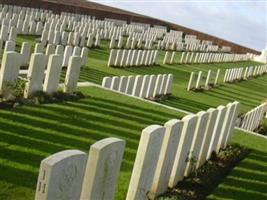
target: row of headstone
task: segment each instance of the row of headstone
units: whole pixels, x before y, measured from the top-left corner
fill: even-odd
[[[90,47],[99,47],[101,42],[101,36],[98,34],[88,34],[88,36],[87,38],[85,34],[81,34],[78,32],[71,32],[63,31],[63,32],[51,30],[50,31],[44,30],[43,30],[41,38],[41,43],[44,45],[49,44],[53,44],[57,45],[59,44],[64,46],[68,45],[84,47],[85,46],[92,48]]]
[[[218,85],[219,83],[220,73],[220,69],[216,69],[218,70],[215,72],[211,71],[213,70],[208,70],[208,71],[205,76],[203,71],[195,72],[191,72],[189,80],[187,87],[187,91],[189,91],[193,89],[199,90],[200,89],[206,89],[208,90],[213,87]]]
[[[158,40],[158,44],[157,48],[162,50],[171,51],[179,51],[198,52],[229,52],[221,49],[220,49],[218,45],[210,45],[195,43],[184,43],[184,42],[180,40],[176,40],[172,42],[160,40],[159,42]]]
[[[229,62],[233,62],[246,61],[249,59],[248,55],[244,54],[238,54],[220,53],[202,53],[196,52],[198,53],[192,52],[182,52],[182,54],[179,62],[175,61],[175,58],[171,59],[171,57],[175,57],[175,55],[171,55],[176,53],[174,52],[170,53],[169,51],[169,54],[165,56],[167,60],[171,60],[170,61],[166,63],[170,64],[177,63],[184,64],[203,63],[210,63]]]
[[[224,82],[231,82],[241,80],[247,80],[254,77],[263,75],[267,73],[267,65],[259,65],[257,66],[253,66],[242,68],[243,67],[239,68],[226,69],[224,78]]]
[[[155,199],[158,195],[167,191],[168,187],[172,188],[179,182],[203,165],[210,157],[213,151],[218,153],[221,148],[225,148],[230,141],[233,133],[234,125],[239,112],[240,103],[235,102],[224,105],[194,114],[187,115],[180,120],[172,119],[165,123],[164,126],[156,125],[149,126],[142,130],[141,136],[135,160],[126,200],[140,200]],[[94,143],[90,148],[88,155],[78,150],[68,150],[55,153],[41,161],[35,196],[35,200],[65,199],[114,199],[119,174],[125,148],[125,141],[114,138],[107,138]]]
[[[2,14],[0,17],[1,22],[8,27],[15,27],[18,29],[18,33],[38,35],[41,35],[43,30],[51,32],[47,35],[55,35],[52,43],[50,38],[48,44],[62,44],[58,43],[59,33],[63,34],[64,31],[71,32],[80,33],[81,43],[89,32],[94,33],[88,30],[88,27],[90,27],[99,33],[101,32],[101,38],[108,39],[115,35],[117,40],[120,35],[126,34],[132,38],[137,40],[141,39],[144,43],[145,40],[151,40],[154,42],[161,37],[163,42],[172,43],[183,42],[184,46],[183,50],[190,51],[216,51],[217,46],[208,41],[209,42],[203,41],[201,45],[199,40],[197,39],[195,35],[186,35],[183,39],[183,32],[171,30],[168,33],[166,27],[149,27],[152,25],[146,24],[134,23],[128,24],[115,22],[111,20],[96,20],[95,18],[88,15],[83,15],[63,12],[60,14],[55,14],[48,10],[27,8],[26,7],[10,6],[10,9],[2,5]],[[168,47],[174,45],[162,45],[166,47],[166,51],[170,49]],[[66,38],[66,33],[61,37]]]
[[[108,88],[112,90],[114,90],[134,96],[142,98],[152,99],[158,96],[166,95],[171,94],[171,90],[173,81],[173,75],[171,74],[159,74],[157,75],[147,75],[141,76],[143,75],[131,76],[125,76],[117,77],[119,76],[109,77],[104,77],[102,83],[102,87]]]
[[[67,46],[65,47],[61,45],[57,45],[49,44],[45,47],[44,45],[40,43],[36,43],[34,48],[33,53],[44,53],[48,56],[52,54],[58,54],[63,56],[62,66],[66,67],[68,64],[69,60],[71,56],[80,56],[82,59],[82,66],[84,66],[87,64],[88,56],[88,49],[85,47],[81,48],[77,46],[73,47],[71,46]],[[27,66],[29,65],[30,57],[32,52],[32,48],[30,43],[28,42],[23,42],[21,46],[20,53],[21,54],[23,55],[22,62],[21,66]],[[15,51],[16,49],[16,43],[13,41],[9,40],[5,42],[4,52]],[[3,43],[0,39],[0,52],[2,51],[2,47]]]
[[[105,138],[91,145],[88,155],[82,151],[76,150],[67,150],[56,153],[48,157],[41,161],[35,196],[35,200],[70,199],[68,200],[88,199],[94,200],[101,199],[113,199],[116,189],[118,177],[119,174],[125,147],[125,141],[117,138]]]
[[[129,36],[127,39],[125,44],[124,45],[124,40],[123,36],[121,36],[118,38],[118,42],[117,40],[114,35],[111,39],[109,44],[109,48],[114,49],[114,48],[118,48],[120,49],[124,47],[126,49],[153,49],[153,40],[147,40],[143,41],[140,37],[140,39],[136,39],[132,37]]]
[[[6,41],[10,40],[15,42],[17,37],[17,35],[18,33],[16,28],[14,27],[10,27],[10,28],[7,26],[3,25],[1,26],[0,35],[0,40],[2,41]]]
[[[112,49],[110,52],[109,58],[107,66],[112,67],[110,66],[119,67],[139,66],[152,66],[156,64],[157,57],[158,55],[158,51],[156,50],[138,50],[116,49]]]
[[[173,188],[180,181],[205,163],[210,157],[213,151],[218,153],[221,148],[225,148],[229,142],[233,132],[234,124],[238,116],[240,104],[239,102],[228,103],[227,106],[220,106],[215,109],[211,108],[207,112],[202,111],[196,114],[191,114],[186,116],[181,120],[173,119],[165,123],[165,126],[153,125],[148,127],[143,130],[141,136],[132,174],[126,199],[129,200],[137,200],[155,199],[158,195],[167,191],[168,187]]]
[[[244,115],[241,119],[240,126],[240,128],[250,131],[253,131],[258,128],[267,111],[267,104],[265,103],[264,103],[254,108],[245,114]]]
[[[45,29],[47,21],[51,24],[50,28],[53,27],[59,27],[54,30],[61,33],[68,28],[72,31],[79,29],[85,28],[85,23],[88,22],[93,23],[94,27],[103,28],[109,27],[105,30],[102,31],[111,32],[114,30],[115,24],[111,23],[106,24],[107,21],[95,20],[91,20],[90,16],[76,15],[80,17],[70,18],[63,13],[60,15],[56,15],[50,12],[45,11],[41,10],[34,10],[34,13],[26,11],[26,14],[20,11],[19,16],[17,13],[10,13],[16,15],[12,17],[13,22],[12,20],[13,27],[15,25],[19,26],[18,29],[20,30],[19,33],[30,34],[35,34],[40,35],[43,29]],[[131,24],[129,25],[124,23],[122,28],[127,29],[126,33],[133,34],[133,37],[137,39],[146,37],[146,39],[156,41],[156,38],[161,38],[165,32],[166,34],[166,27],[165,29],[154,27],[152,28],[147,26],[143,27],[139,25],[138,26]],[[196,40],[196,36],[192,35],[185,35],[185,44],[194,43],[192,42]],[[80,19],[82,23],[76,23],[76,19]],[[110,39],[113,34],[109,34],[109,37],[104,37]],[[178,36],[182,37],[182,33]],[[6,18],[11,20],[11,18],[7,17]],[[121,30],[119,34],[123,33]],[[192,49],[188,48],[186,45],[186,49]],[[6,22],[5,24],[11,24]],[[7,15],[10,14],[8,11]],[[55,29],[50,29],[50,31],[53,30]],[[103,26],[98,26],[100,24]]]
[[[224,82],[229,82],[238,81],[242,79],[242,76],[244,68],[242,67],[238,68],[236,68],[226,69],[224,78]]]
[[[204,71],[195,72],[191,72],[187,87],[187,91],[193,90],[196,89],[196,90],[201,89],[205,89],[207,90],[221,83],[231,82],[243,80],[247,80],[252,77],[262,75],[267,73],[267,65],[260,65],[258,66],[253,66],[242,68],[244,67],[227,69],[225,71],[223,80],[221,80],[220,74],[221,70],[219,69],[215,72],[211,71],[213,70],[208,70],[208,72],[206,73],[202,72]]]
[[[245,79],[245,80],[256,76],[260,76],[265,74],[266,72],[267,74],[267,65],[258,65],[260,66],[255,66],[245,67],[244,73],[243,75],[243,79]]]
[[[16,28],[18,33],[21,34],[42,35],[42,44],[55,44],[80,46],[82,47],[86,45],[89,47],[95,46],[99,48],[101,39],[110,39],[114,36],[117,41],[120,36],[128,35],[129,40],[126,44],[126,48],[136,49],[135,45],[140,47],[137,48],[152,49],[154,44],[159,39],[158,45],[158,49],[188,51],[217,51],[219,47],[209,42],[202,41],[200,45],[200,40],[194,35],[187,35],[183,38],[183,32],[173,31],[167,32],[166,27],[149,27],[152,25],[136,23],[126,24],[118,24],[109,20],[97,20],[90,16],[63,12],[59,14],[55,14],[48,10],[36,9],[14,6],[10,9],[2,5],[2,11],[0,18],[2,26],[2,30],[8,30],[13,27]],[[143,46],[142,43],[146,43]]]
[[[59,85],[62,66],[63,56],[59,54],[52,54],[48,56],[42,53],[33,53],[31,56],[26,81],[24,92],[24,97],[27,98],[34,96],[38,92],[42,91],[51,94],[58,91]],[[7,100],[14,98],[13,91],[19,77],[19,72],[20,68],[23,64],[23,54],[18,53],[13,51],[6,51],[3,55],[0,72],[0,94]],[[65,78],[64,87],[64,92],[73,93],[76,89],[80,71],[83,62],[81,56],[70,56],[70,57]]]
[[[178,42],[171,42],[167,41],[159,40],[157,45],[157,49],[162,50],[166,50],[166,51],[170,50],[177,51],[183,51],[184,49],[184,43],[180,41]]]
[[[19,13],[14,13],[12,14],[8,12],[6,13],[2,11],[0,17],[1,25],[2,29],[6,29],[6,31],[10,30],[12,28],[16,28],[16,32],[20,34],[27,34],[36,35],[40,35],[43,28],[43,23],[40,21],[35,21],[34,16],[35,15],[26,14],[22,12],[18,14]]]

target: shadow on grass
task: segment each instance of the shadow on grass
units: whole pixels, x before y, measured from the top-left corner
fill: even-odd
[[[179,114],[167,113],[141,105],[130,99],[130,101],[124,100],[117,101],[113,99],[109,99],[102,95],[99,97],[88,97],[78,101],[66,102],[59,104],[51,104],[23,106],[11,109],[0,110],[0,121],[1,125],[0,136],[0,177],[1,181],[12,185],[12,187],[21,186],[26,187],[34,191],[36,184],[39,166],[42,159],[56,152],[68,149],[78,149],[88,153],[90,145],[99,140],[109,137],[117,137],[126,140],[126,148],[121,170],[124,178],[128,181],[132,168],[142,129],[151,124],[163,124],[168,120],[174,118],[178,118]],[[0,189],[0,195],[5,191]],[[31,200],[31,197],[26,198]]]
[[[247,156],[247,158],[242,161],[229,175],[219,187],[214,191],[212,195],[206,199],[224,199],[247,200],[260,200],[267,199],[267,153],[262,151],[254,150]]]
[[[190,100],[185,98],[173,96],[169,96],[171,97],[163,102],[162,103],[162,104],[170,106],[181,109],[194,113],[195,113],[202,110],[206,110],[210,108],[211,106],[207,104],[198,102],[191,99]]]

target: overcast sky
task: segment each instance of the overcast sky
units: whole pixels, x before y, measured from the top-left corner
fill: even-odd
[[[175,0],[160,1],[150,0],[93,0],[96,2],[123,9],[150,16],[161,19],[204,32],[246,46],[260,51],[266,47],[267,43],[267,0],[244,0],[240,1],[236,0],[205,0],[207,1],[200,0],[196,1],[188,0],[181,1]]]

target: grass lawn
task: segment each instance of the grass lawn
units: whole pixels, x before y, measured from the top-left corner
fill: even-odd
[[[246,81],[242,81],[235,84],[230,84],[228,83],[216,88],[203,92],[195,92],[186,90],[191,71],[198,71],[202,70],[205,75],[211,68],[215,73],[217,69],[221,69],[220,81],[222,82],[225,69],[230,68],[252,66],[258,65],[259,63],[250,61],[233,63],[211,64],[205,64],[183,65],[178,64],[170,65],[163,65],[164,52],[160,52],[158,63],[161,65],[150,67],[141,67],[121,68],[107,67],[109,55],[108,41],[103,40],[101,43],[101,48],[89,50],[89,57],[87,67],[81,71],[80,77],[80,81],[90,81],[101,85],[103,77],[108,76],[116,76],[146,74],[157,74],[172,73],[174,76],[174,82],[172,91],[173,95],[167,100],[161,103],[174,107],[195,113],[202,110],[205,110],[211,107],[216,107],[220,105],[225,105],[228,103],[236,100],[241,102],[241,111],[242,113],[246,112],[262,103],[267,97],[267,89],[266,85],[267,79],[267,75]],[[37,37],[29,36],[20,36],[17,40],[18,48],[22,43],[23,41],[27,41],[33,44],[39,39]],[[182,53],[178,53],[176,60],[178,60]],[[64,78],[62,75],[62,82]]]
[[[78,101],[58,104],[48,104],[32,106],[24,106],[6,110],[0,110],[0,125],[1,123],[0,135],[0,199],[33,199],[34,195],[40,161],[46,157],[61,150],[72,149],[78,149],[88,153],[90,145],[99,140],[108,137],[116,137],[126,140],[126,148],[120,178],[118,199],[125,199],[125,197],[141,132],[143,128],[153,124],[163,124],[170,119],[177,118],[181,118],[183,114],[135,99],[96,88],[83,88],[82,91],[86,96],[86,98]]]
[[[181,113],[118,94],[96,88],[82,88],[81,91],[87,96],[80,101],[30,106],[23,106],[12,109],[0,110],[0,199],[33,199],[40,161],[44,158],[58,151],[69,149],[77,149],[87,152],[91,144],[103,138],[112,136],[126,140],[127,144],[120,176],[117,199],[125,199],[126,193],[139,140],[141,130],[149,125],[156,124],[162,124],[170,119],[183,117]],[[163,103],[180,109],[195,112],[237,100],[242,103],[242,113],[260,104],[266,97],[267,89],[266,85],[267,75],[249,81],[245,81],[235,84],[229,84],[210,91],[201,93],[189,92],[185,90],[191,71],[195,71],[221,68],[222,69],[240,66],[257,65],[253,62],[231,63],[222,64],[172,65],[161,65],[150,67],[137,67],[121,69],[117,68],[110,68],[106,66],[109,54],[107,42],[103,41],[101,49],[89,50],[89,59],[87,68],[83,69],[80,76],[80,81],[90,81],[100,84],[104,76],[170,73],[174,74],[173,96]],[[265,166],[258,170],[266,169],[266,163],[262,164],[267,155],[266,145],[262,141],[254,137],[238,132],[234,137],[234,141],[246,145],[251,145],[255,150],[248,158],[254,159],[255,164],[250,165],[245,163],[245,169],[249,171],[251,167]],[[26,40],[35,43],[32,36],[20,36],[17,41],[19,45]],[[220,186],[210,198],[219,197]],[[253,176],[247,178],[253,182]],[[237,177],[234,182],[238,185]],[[162,61],[163,54],[159,57]]]
[[[215,190],[207,199],[212,200],[214,199],[219,200],[233,199],[238,200],[262,200],[267,199],[267,139],[263,139],[259,137],[241,132],[236,130],[232,141],[252,149],[252,152],[243,160],[239,164],[225,179]]]
[[[222,63],[224,64],[205,64],[183,65],[176,64],[176,65],[162,65],[163,56],[163,52],[160,53],[159,63],[162,64],[150,67],[115,68],[107,67],[107,63],[109,55],[109,50],[107,47],[107,42],[103,42],[101,49],[94,49],[89,51],[89,56],[88,67],[81,72],[80,81],[90,81],[99,84],[101,84],[103,77],[110,76],[135,75],[172,73],[174,75],[173,94],[169,100],[162,102],[167,105],[195,113],[199,111],[207,109],[211,107],[216,107],[220,105],[225,105],[229,102],[236,100],[242,102],[241,112],[246,112],[260,104],[263,100],[267,98],[267,86],[266,88],[267,75],[259,77],[255,79],[234,84],[225,84],[209,91],[201,92],[189,92],[186,90],[191,71],[201,71],[206,72],[211,69],[215,72],[220,68],[221,70],[221,80],[224,76],[224,70],[228,68],[252,66],[258,65],[258,63],[254,62]]]

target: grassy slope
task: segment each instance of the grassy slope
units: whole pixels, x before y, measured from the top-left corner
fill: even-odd
[[[109,54],[106,44],[99,49],[90,50],[89,55],[89,68],[82,71],[80,78],[81,81],[90,81],[101,84],[102,78],[106,76],[148,74],[172,73],[174,75],[173,96],[168,100],[162,103],[188,111],[195,112],[220,105],[224,105],[231,101],[237,100],[242,103],[241,111],[245,112],[258,105],[267,97],[267,89],[266,85],[267,77],[266,75],[258,78],[247,81],[243,81],[236,84],[226,84],[213,90],[202,92],[190,92],[186,91],[187,84],[190,76],[191,71],[202,71],[206,72],[210,69],[216,70],[216,69],[220,68],[222,73],[221,78],[224,76],[224,70],[228,68],[249,66],[259,64],[255,62],[223,63],[225,64],[209,64],[181,65],[178,64],[174,65],[162,65],[163,55],[161,51],[159,64],[161,65],[150,67],[146,67],[116,68],[110,68],[106,66]]]
[[[266,88],[267,75],[247,81],[243,81],[236,84],[225,84],[209,91],[201,92],[190,92],[186,91],[188,80],[192,71],[199,71],[201,70],[205,73],[211,69],[215,72],[219,67],[221,70],[221,79],[223,79],[225,69],[236,67],[244,67],[254,65],[258,65],[258,63],[254,62],[222,63],[224,64],[205,64],[183,65],[175,64],[177,65],[163,65],[162,62],[164,56],[163,52],[160,52],[159,65],[151,67],[112,68],[107,66],[107,63],[109,55],[108,41],[102,41],[101,49],[91,49],[89,52],[89,60],[87,65],[88,67],[82,70],[80,77],[80,81],[90,81],[99,84],[101,84],[103,77],[108,76],[116,76],[146,74],[158,74],[171,73],[174,75],[173,94],[171,98],[163,103],[174,107],[196,113],[196,112],[221,105],[225,105],[229,102],[236,100],[242,102],[241,112],[245,112],[260,104],[263,100],[267,98],[267,86]],[[21,36],[17,41],[19,47],[23,41],[27,41],[33,43],[32,36]],[[180,54],[178,54],[176,60],[179,61]]]
[[[60,150],[76,148],[87,152],[91,144],[99,139],[111,136],[122,138],[127,140],[127,146],[120,179],[119,193],[118,198],[121,199],[125,196],[139,138],[142,129],[147,126],[156,123],[163,123],[172,118],[180,118],[182,115],[176,112],[161,108],[142,102],[133,99],[94,88],[82,89],[83,92],[93,97],[84,99],[78,102],[71,102],[63,104],[55,104],[35,106],[25,106],[11,110],[0,110],[1,137],[0,142],[0,199],[29,199],[33,197],[38,171],[40,161],[45,157]],[[242,101],[242,111],[245,111],[259,104],[266,96],[266,76],[257,79],[244,82],[215,89],[210,92],[198,93],[184,91],[191,71],[195,71],[202,70],[206,71],[211,68],[226,68],[238,66],[247,66],[256,63],[248,62],[242,63],[203,65],[165,65],[150,67],[141,67],[121,69],[106,67],[109,51],[106,47],[106,42],[100,49],[90,50],[89,55],[89,67],[82,71],[80,80],[101,83],[103,77],[116,75],[173,73],[175,78],[173,93],[173,97],[165,103],[172,106],[194,112],[227,103],[236,99]],[[25,36],[17,38],[20,46],[21,42],[26,40],[33,43],[32,37]]]
[[[126,151],[124,156],[118,197],[123,198],[127,190],[128,182],[130,178],[133,163],[138,145],[141,130],[151,124],[163,124],[168,120],[174,118],[181,118],[182,114],[177,112],[117,94],[95,88],[82,89],[82,91],[87,97],[77,102],[69,102],[62,104],[52,104],[32,106],[24,106],[13,109],[5,110],[0,110],[0,121],[1,125],[0,134],[0,199],[33,199],[40,161],[46,157],[56,152],[67,149],[78,149],[87,152],[91,144],[101,139],[108,137],[117,137],[126,140]]]
[[[212,200],[210,199],[223,200],[229,199],[242,200],[260,200],[267,199],[267,139],[262,139],[256,136],[251,135],[237,131],[236,131],[233,138],[233,142],[246,146],[253,151],[236,167],[234,169],[227,177],[215,190],[207,199]]]

